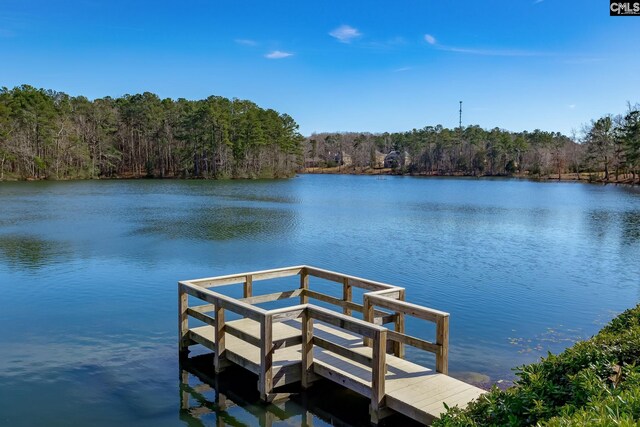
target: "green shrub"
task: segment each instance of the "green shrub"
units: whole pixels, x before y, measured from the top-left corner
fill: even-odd
[[[636,368],[640,361],[640,304],[615,318],[595,336],[588,340],[577,343],[559,355],[550,354],[537,363],[522,366],[516,369],[517,380],[514,386],[504,391],[494,388],[464,409],[450,408],[433,426],[524,426],[535,425],[555,427],[560,426],[628,426],[640,424],[640,368]]]

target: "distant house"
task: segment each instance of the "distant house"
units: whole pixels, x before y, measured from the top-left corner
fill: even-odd
[[[375,168],[383,168],[386,156],[385,154],[381,152],[376,150],[374,154],[375,156],[375,162],[372,166]]]
[[[384,168],[394,168],[403,167],[411,165],[411,159],[410,155],[406,151],[402,153],[396,151],[392,151],[384,157]]]
[[[345,166],[351,166],[353,163],[352,156],[347,153],[343,151],[338,151],[340,152],[329,152],[329,158],[333,160],[338,164],[336,165]]]

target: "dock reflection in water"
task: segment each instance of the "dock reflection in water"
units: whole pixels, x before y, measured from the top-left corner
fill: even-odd
[[[258,426],[265,427],[282,425],[297,426],[368,426],[370,422],[367,411],[369,400],[341,387],[324,380],[303,393],[293,395],[288,399],[268,404],[262,403],[256,388],[256,376],[239,367],[230,367],[216,376],[213,367],[213,358],[211,353],[180,359],[180,420],[190,426]],[[401,415],[397,414],[382,421],[380,425],[419,426],[415,422]]]

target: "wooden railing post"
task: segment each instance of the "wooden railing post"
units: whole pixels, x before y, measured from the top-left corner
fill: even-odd
[[[220,305],[218,300],[216,299],[214,303],[214,339],[215,343],[214,358],[214,364],[215,372],[217,373],[221,372],[227,366],[226,355],[225,332],[225,321],[224,308]]]
[[[312,373],[313,359],[313,320],[307,308],[302,313],[302,348],[301,346],[302,360],[301,384],[304,389],[309,387],[311,383],[310,378]]]
[[[261,342],[260,351],[260,359],[261,363],[259,377],[259,382],[258,386],[260,394],[260,397],[263,401],[268,402],[273,388],[273,354],[274,350],[273,345],[273,337],[272,333],[273,329],[272,318],[270,315],[265,315],[260,321],[260,338]]]
[[[248,298],[253,296],[252,293],[252,288],[253,276],[251,275],[246,275],[246,277],[243,286],[243,292],[244,298]]]
[[[352,287],[349,283],[349,278],[345,277],[344,279],[343,277],[343,301],[348,302],[352,302]],[[352,312],[351,308],[344,307],[342,312],[346,315],[351,316]]]
[[[307,304],[308,302],[308,297],[305,291],[309,290],[309,274],[306,268],[303,268],[300,272],[300,289],[304,289],[300,297],[300,304]]]
[[[368,322],[374,323],[374,306],[368,296],[365,293],[363,300],[363,319]],[[363,345],[371,347],[371,338],[364,337],[363,341]]]
[[[179,351],[182,355],[188,352],[189,339],[188,336],[188,316],[187,312],[188,306],[188,294],[184,290],[182,284],[178,284],[178,298],[179,328]]]
[[[404,334],[405,332],[405,314],[402,312],[396,312],[395,327],[396,332]],[[404,358],[405,353],[404,344],[399,342],[394,342],[394,355],[400,358]],[[399,301],[405,301],[405,288],[399,291]]]
[[[381,410],[384,406],[385,390],[386,356],[386,330],[380,330],[375,333],[373,341],[372,359],[372,371],[371,394],[370,412],[371,422],[377,425],[381,418]]]
[[[448,374],[448,356],[449,334],[449,315],[444,316],[439,316],[436,321],[436,344],[440,346],[440,350],[438,354],[436,354],[436,371],[444,374]]]

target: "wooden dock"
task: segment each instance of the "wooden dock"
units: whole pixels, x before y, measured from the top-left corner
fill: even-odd
[[[427,425],[446,409],[444,404],[463,407],[482,394],[483,390],[448,376],[448,330],[449,314],[406,302],[403,288],[307,266],[285,268],[179,282],[179,308],[180,352],[185,353],[190,345],[199,344],[213,350],[215,371],[220,372],[232,362],[256,374],[261,399],[268,403],[288,395],[278,392],[279,387],[298,382],[306,389],[318,378],[328,379],[370,399],[370,417],[373,424],[395,411]],[[299,275],[296,289],[254,296],[254,283],[262,280],[275,279]],[[410,316],[435,324],[435,343],[405,334],[405,316]],[[436,355],[435,370],[404,360],[404,345],[409,345]],[[342,293],[340,298],[312,290],[309,278],[340,284]],[[244,297],[235,299],[211,289],[242,283]],[[299,304],[267,311],[256,305],[291,298],[299,299]],[[364,289],[363,304],[353,302],[353,288]],[[202,326],[189,326],[189,317],[198,320]],[[225,321],[225,312],[234,313],[235,320]],[[354,312],[362,313],[362,319],[351,316]],[[310,303],[312,299],[325,307]],[[326,307],[339,307],[340,312]]]

